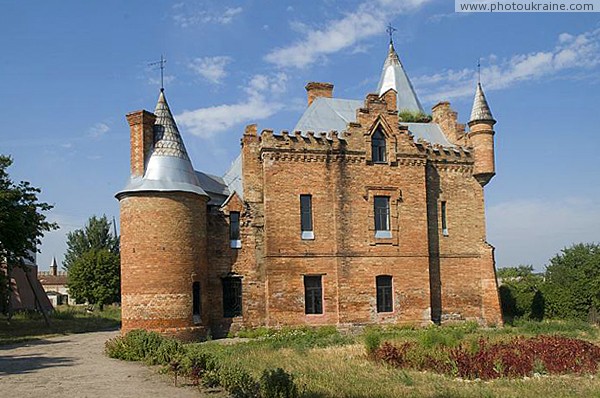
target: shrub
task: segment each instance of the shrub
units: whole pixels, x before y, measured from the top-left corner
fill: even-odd
[[[375,329],[371,329],[366,331],[364,338],[364,342],[368,357],[372,357],[381,344],[381,335],[379,331]]]
[[[399,112],[399,116],[402,122],[426,123],[428,123],[432,120],[432,116],[419,111],[412,111],[405,109]]]
[[[156,354],[164,339],[161,335],[155,332],[148,332],[144,330],[134,330],[129,332],[124,336],[120,336],[110,340],[105,345],[105,351],[109,357],[131,361],[145,361],[147,357]]]
[[[247,372],[240,368],[236,367],[221,367],[218,373],[219,384],[232,394],[233,398],[254,398],[259,396],[259,385],[255,379]]]
[[[153,352],[149,353],[145,360],[147,364],[154,365],[165,365],[170,363],[174,361],[179,361],[184,357],[185,352],[183,344],[179,341],[174,339],[170,339],[164,338],[158,348]]]
[[[544,280],[543,276],[539,274],[534,274],[532,266],[520,266],[503,268],[498,270],[498,275],[502,280],[502,284],[499,288],[500,299],[504,318],[506,322],[510,323],[515,318],[520,318],[541,320],[544,314],[545,300],[541,290],[543,288]]]
[[[260,388],[261,398],[295,398],[299,396],[298,389],[294,381],[293,376],[281,368],[278,368],[273,370],[265,370],[260,379]]]

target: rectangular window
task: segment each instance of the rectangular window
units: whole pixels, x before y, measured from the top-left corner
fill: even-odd
[[[322,278],[319,274],[319,276],[304,276],[305,298],[305,314],[323,314],[322,282]]]
[[[241,248],[240,231],[240,212],[230,212],[229,218],[230,218],[229,232],[230,238],[230,248]]]
[[[448,232],[446,214],[446,201],[442,201],[441,204],[441,217],[442,229],[442,233],[444,236],[448,236],[449,235]]]
[[[390,208],[389,204],[390,198],[386,196],[374,196],[374,211],[376,238],[391,238],[390,217]]]
[[[300,195],[300,203],[301,225],[301,233],[302,239],[314,239],[314,236],[312,220],[312,195]]]
[[[243,315],[242,314],[242,285],[241,278],[237,277],[230,277],[222,279],[223,291],[223,311],[224,317],[229,318]]]
[[[202,308],[200,304],[200,282],[193,282],[192,285],[192,314],[194,318],[194,323],[200,323],[200,318],[202,314]]]
[[[377,312],[393,312],[392,276],[381,275],[376,277],[377,306]]]

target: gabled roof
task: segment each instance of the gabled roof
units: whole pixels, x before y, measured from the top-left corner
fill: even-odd
[[[491,121],[495,122],[488,104],[480,82],[477,86],[472,109],[470,120],[469,122],[480,121]]]
[[[195,193],[199,195],[208,196],[201,187],[186,150],[182,139],[165,97],[163,89],[161,90],[155,112],[156,120],[154,126],[154,146],[146,166],[144,175],[140,177],[132,177],[126,187],[117,196],[130,192],[155,191],[175,191]]]
[[[363,106],[363,101],[333,98],[317,97],[306,110],[296,125],[293,131],[300,131],[305,133],[311,131],[315,133],[328,132],[334,130],[340,132],[346,130],[348,123],[356,120],[356,110]]]
[[[390,89],[396,90],[397,94],[397,108],[399,111],[408,110],[412,112],[424,112],[422,105],[418,99],[415,91],[394,48],[393,43],[390,43],[388,54],[384,63],[382,74],[378,85],[377,92],[380,96]]]
[[[244,195],[243,190],[243,182],[242,161],[242,157],[241,152],[236,159],[232,163],[228,171],[224,174],[223,179],[228,188],[230,193],[236,192],[241,199],[243,200]]]

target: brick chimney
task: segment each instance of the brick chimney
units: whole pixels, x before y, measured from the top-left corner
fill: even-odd
[[[154,123],[156,118],[154,114],[144,110],[140,110],[125,115],[130,126],[130,144],[131,150],[130,154],[131,168],[131,177],[140,177],[144,175],[146,161],[153,144],[154,135],[153,130]]]
[[[333,91],[334,85],[330,83],[316,82],[309,82],[305,87],[307,92],[308,102],[308,106],[310,106],[314,100],[318,97],[332,98]]]

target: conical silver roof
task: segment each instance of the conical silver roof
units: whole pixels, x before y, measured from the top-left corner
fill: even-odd
[[[477,121],[490,121],[495,122],[488,104],[480,82],[477,86],[473,104],[473,106],[469,123]]]
[[[421,104],[397,54],[392,43],[390,43],[388,54],[384,64],[382,73],[377,90],[380,96],[390,89],[396,90],[397,94],[397,107],[399,111],[406,110],[413,112],[424,112]]]
[[[117,194],[117,196],[128,192],[151,191],[178,191],[194,193],[201,195],[208,196],[201,187],[186,150],[185,146],[167,102],[163,90],[161,90],[155,112],[156,120],[153,128],[154,132],[154,144],[152,152],[146,165],[143,177],[132,177],[125,189]]]

